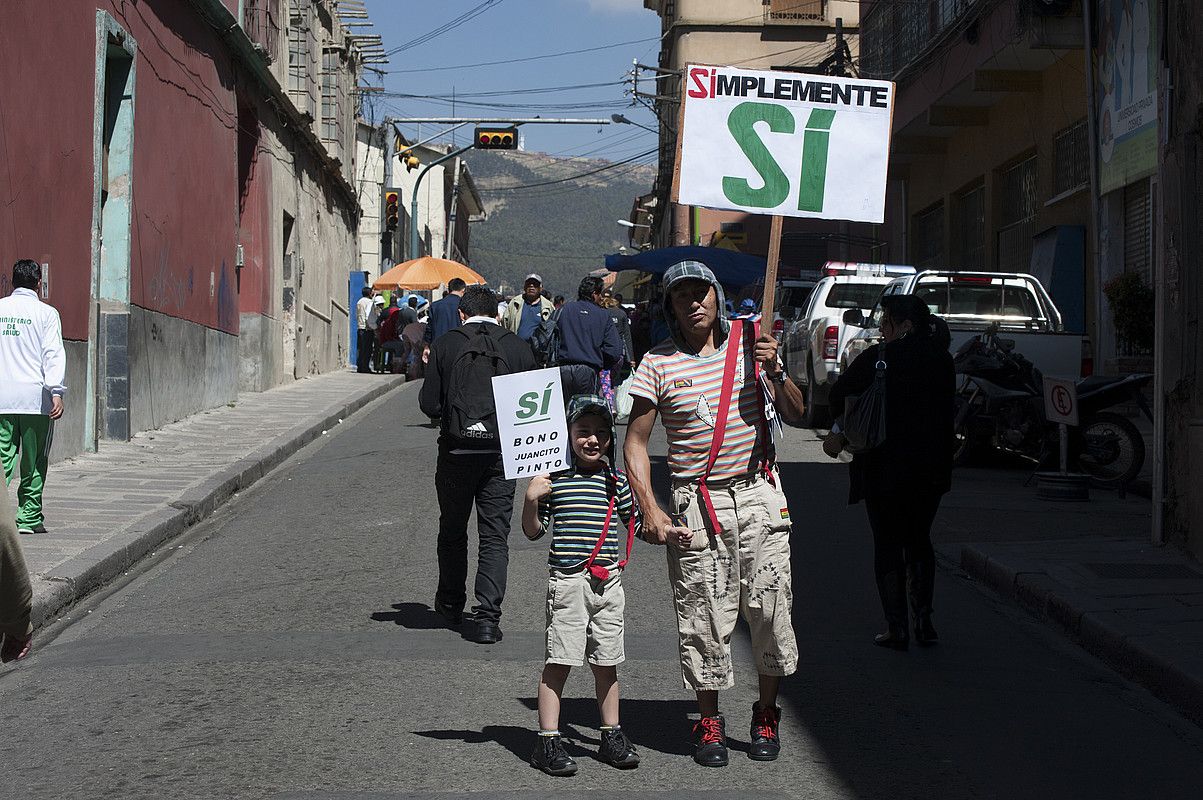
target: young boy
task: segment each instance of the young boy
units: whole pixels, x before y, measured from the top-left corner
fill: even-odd
[[[551,530],[545,663],[538,691],[539,739],[531,759],[531,765],[553,776],[573,776],[578,764],[565,751],[558,728],[562,692],[571,667],[584,665],[586,657],[593,671],[601,721],[600,760],[621,769],[635,768],[641,759],[620,726],[616,665],[625,660],[623,633],[624,592],[619,577],[630,553],[631,539],[639,523],[638,512],[626,475],[614,469],[614,422],[606,399],[595,395],[582,395],[571,398],[567,413],[570,443],[575,457],[573,467],[552,477],[533,477],[526,492],[522,518],[523,532],[533,541]]]

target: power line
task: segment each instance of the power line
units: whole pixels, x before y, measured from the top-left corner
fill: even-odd
[[[454,70],[519,63],[567,56],[571,56],[634,44],[639,44],[659,41],[660,37],[651,37],[641,39],[631,40],[593,47],[525,57],[467,64],[451,65],[439,67],[416,68],[396,70],[388,70],[386,74],[396,74]]]
[[[466,12],[437,28],[388,51],[386,55],[390,56],[411,48],[424,44],[441,35],[462,25],[504,0],[486,0]]]
[[[488,97],[515,95],[551,93],[565,91],[571,91],[590,88],[597,88],[623,85],[624,81],[608,81],[603,82],[562,86],[538,87],[507,90],[495,90],[476,92],[454,92],[454,97],[458,103],[461,98]],[[386,91],[374,93],[386,97],[394,96],[411,97],[440,97],[448,99],[452,98],[452,92],[433,93],[425,95],[410,95],[397,92]]]
[[[528,184],[501,187],[480,191],[489,192],[510,191],[564,183],[600,173],[635,161],[658,152],[658,147],[627,159],[609,164],[602,167],[562,178]]]

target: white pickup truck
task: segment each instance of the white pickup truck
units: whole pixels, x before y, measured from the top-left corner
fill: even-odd
[[[954,354],[966,340],[981,333],[992,323],[998,323],[1001,337],[1015,341],[1015,351],[1022,354],[1046,375],[1053,377],[1078,378],[1088,373],[1088,341],[1080,334],[1065,332],[1060,312],[1038,279],[1029,274],[955,271],[925,271],[891,281],[882,292],[882,297],[897,294],[915,294],[925,301],[929,308],[947,322],[952,336],[950,349]],[[840,364],[846,366],[880,338],[880,306],[879,302],[870,316],[859,320],[861,329],[844,346],[840,355]],[[860,312],[849,312],[845,320],[853,324],[852,315]]]
[[[874,308],[883,290],[895,277],[915,274],[915,269],[909,266],[836,262],[824,264],[823,276],[815,286],[801,312],[787,328],[782,339],[782,360],[791,379],[804,391],[806,398],[803,424],[808,427],[815,427],[825,422],[829,391],[843,370],[838,356],[844,344],[861,329],[845,324],[843,316],[850,309],[866,312]]]

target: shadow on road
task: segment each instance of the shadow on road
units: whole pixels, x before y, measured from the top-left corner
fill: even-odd
[[[402,602],[391,605],[392,611],[374,612],[369,616],[373,621],[382,622],[390,622],[409,629],[422,630],[449,629],[450,627],[447,621],[427,604]]]

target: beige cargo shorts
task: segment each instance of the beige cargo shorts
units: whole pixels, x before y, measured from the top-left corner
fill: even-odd
[[[546,608],[546,663],[581,667],[585,662],[597,666],[614,666],[625,661],[624,640],[624,620],[625,598],[620,569],[610,567],[608,580],[600,581],[585,570],[574,572],[551,571],[548,584]]]
[[[668,545],[668,562],[678,626],[680,655],[684,685],[691,690],[718,690],[734,686],[730,638],[741,613],[748,625],[758,674],[784,676],[796,671],[798,655],[791,617],[792,597],[789,512],[783,491],[758,473],[731,480],[708,484],[720,531],[710,532],[697,482],[675,482],[670,500],[674,519],[694,532],[688,549]]]

